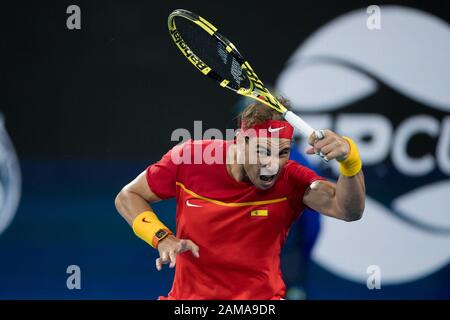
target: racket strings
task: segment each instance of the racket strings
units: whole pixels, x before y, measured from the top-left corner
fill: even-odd
[[[248,88],[250,83],[238,60],[226,50],[226,45],[214,36],[212,36],[194,23],[184,18],[180,18],[175,20],[178,31],[186,44],[195,55],[211,68],[220,77],[229,81],[228,86],[236,90],[243,87]]]

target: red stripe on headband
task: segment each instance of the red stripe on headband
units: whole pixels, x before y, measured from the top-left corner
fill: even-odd
[[[279,138],[292,139],[294,131],[293,127],[286,121],[278,120],[268,120],[268,121],[255,125],[250,128],[244,129],[244,123],[242,124],[241,129],[241,133],[248,136],[255,137]]]

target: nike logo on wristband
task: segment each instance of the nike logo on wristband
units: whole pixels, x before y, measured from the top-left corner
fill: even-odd
[[[147,221],[145,216],[143,219],[142,217],[142,222],[149,223],[151,223],[151,221]]]

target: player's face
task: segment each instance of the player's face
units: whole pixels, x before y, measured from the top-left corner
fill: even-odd
[[[289,139],[267,138],[250,138],[245,144],[246,155],[244,163],[244,169],[249,180],[259,189],[268,189],[274,185],[282,169],[289,159],[291,140]]]

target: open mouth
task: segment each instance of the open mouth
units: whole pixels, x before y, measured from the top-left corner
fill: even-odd
[[[260,179],[263,181],[268,182],[272,181],[275,177],[277,175],[273,174],[275,175],[260,175]]]

